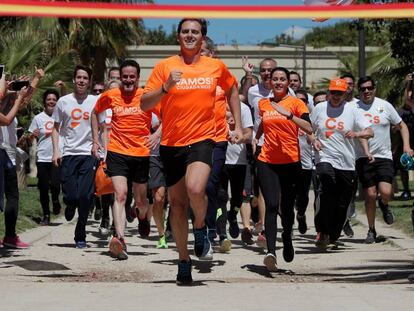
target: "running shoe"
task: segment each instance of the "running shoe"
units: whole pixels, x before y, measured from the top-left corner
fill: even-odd
[[[30,245],[30,244],[23,242],[17,235],[13,237],[7,236],[5,236],[3,240],[3,246],[6,247],[16,249],[25,249],[31,246]]]
[[[54,201],[56,202],[52,202],[53,207],[53,211],[52,209],[54,215],[59,215],[61,211],[61,206],[59,201]]]
[[[87,243],[85,242],[87,241],[75,241],[75,248],[80,249],[84,249],[88,247]]]
[[[245,228],[242,230],[241,237],[242,241],[247,245],[253,245],[254,243],[253,236],[250,229],[249,228]]]
[[[378,200],[378,206],[380,207],[383,217],[385,223],[389,225],[393,224],[394,220],[394,216],[391,210],[390,209],[388,204],[385,205],[382,201],[380,197]]]
[[[263,230],[258,236],[256,240],[256,245],[260,247],[265,249],[267,246],[267,244],[265,234]]]
[[[77,207],[68,205],[67,207],[66,205],[65,212],[65,218],[67,221],[71,221],[74,218],[75,214],[76,208]]]
[[[205,226],[204,228],[198,229],[194,229],[194,252],[197,257],[201,260],[212,260],[213,258],[213,249],[207,235],[207,229]]]
[[[168,249],[168,245],[167,242],[166,237],[167,236],[163,235],[159,238],[157,246],[158,249]]]
[[[221,239],[219,243],[220,243],[219,251],[222,253],[226,253],[230,252],[232,245],[231,241],[229,239],[225,238],[223,239]]]
[[[176,284],[179,286],[184,286],[192,284],[193,281],[191,273],[192,271],[192,265],[191,258],[189,261],[181,260],[178,264],[178,271],[176,279]]]
[[[50,224],[50,217],[49,215],[46,215],[42,217],[44,218],[42,219],[39,224],[42,226],[49,226]]]
[[[319,248],[320,249],[326,250],[328,247],[330,241],[329,239],[329,235],[327,234],[322,233],[318,233],[315,242],[315,246]]]
[[[300,234],[304,234],[306,233],[308,228],[307,226],[306,219],[306,215],[301,215],[297,214],[296,217],[298,224],[298,232],[299,230]]]
[[[400,200],[406,201],[411,199],[412,198],[411,196],[411,192],[409,191],[403,191],[400,196]]]
[[[109,249],[111,256],[120,260],[124,260],[128,259],[127,250],[126,245],[123,239],[118,239],[118,238],[114,236],[111,240],[109,244]]]
[[[277,262],[276,257],[274,254],[268,253],[264,256],[263,263],[269,272],[276,272],[277,270]]]
[[[346,220],[346,221],[343,227],[343,231],[344,233],[347,237],[352,238],[354,236],[354,232],[352,228],[351,224],[349,220]]]
[[[292,262],[294,258],[294,254],[295,254],[292,241],[292,234],[287,232],[282,232],[283,252],[283,257],[286,263],[287,262]]]
[[[132,223],[133,222],[136,217],[137,219],[137,212],[134,206],[134,208],[129,207],[131,208],[126,208],[126,218],[128,222],[128,223]]]
[[[142,238],[146,238],[149,236],[150,232],[150,224],[149,220],[145,217],[144,219],[139,219],[139,216],[138,219],[138,231],[141,237]]]
[[[102,218],[102,208],[95,208],[94,215],[94,220],[98,221],[99,220]]]
[[[231,210],[227,212],[227,217],[229,225],[229,232],[230,236],[234,239],[238,238],[240,231],[237,220],[237,212],[233,210]]]
[[[101,236],[106,237],[110,234],[110,230],[106,227],[104,226],[100,226],[99,228],[99,232]]]
[[[370,228],[368,231],[367,236],[365,240],[365,243],[368,244],[372,244],[376,242],[376,238],[377,236],[376,232],[374,228]]]

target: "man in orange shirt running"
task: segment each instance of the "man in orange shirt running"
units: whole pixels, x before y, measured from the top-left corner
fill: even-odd
[[[140,109],[140,102],[143,90],[138,88],[140,69],[139,64],[132,60],[127,60],[120,66],[122,87],[111,89],[102,94],[95,107],[92,117],[93,141],[93,153],[98,157],[98,151],[101,147],[98,138],[98,125],[99,115],[108,109],[112,110],[112,125],[107,148],[106,162],[108,175],[111,177],[115,192],[115,200],[113,208],[113,212],[116,234],[111,240],[109,246],[111,254],[120,260],[128,259],[124,237],[126,215],[125,210],[125,204],[128,190],[127,179],[132,180],[135,203],[139,211],[138,219],[140,223],[139,230],[141,235],[148,236],[151,225],[147,219],[148,204],[147,197],[147,183],[149,172],[149,160],[150,150],[147,145],[147,141],[150,134],[151,121],[152,117],[151,111],[145,112]],[[146,231],[144,235],[141,231]]]
[[[165,169],[165,174],[171,207],[171,224],[179,255],[177,282],[178,286],[192,283],[191,268],[191,261],[187,247],[188,231],[187,209],[190,202],[194,215],[193,227],[195,239],[194,250],[196,256],[202,259],[211,259],[211,245],[207,236],[207,229],[204,221],[207,208],[207,199],[205,191],[211,168],[215,134],[215,126],[214,111],[216,87],[220,86],[225,92],[236,123],[236,128],[233,142],[239,142],[242,137],[240,114],[240,105],[235,78],[220,60],[200,55],[201,45],[207,33],[207,22],[202,19],[182,19],[178,25],[177,38],[180,45],[180,54],[166,59],[156,65],[146,85],[142,99],[141,106],[142,110],[148,110],[160,103],[163,126],[160,153]]]

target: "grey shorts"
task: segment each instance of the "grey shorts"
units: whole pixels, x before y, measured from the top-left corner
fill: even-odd
[[[164,169],[162,161],[160,156],[151,156],[150,158],[149,171],[149,175],[148,186],[150,190],[157,188],[166,186],[166,182],[164,174]]]

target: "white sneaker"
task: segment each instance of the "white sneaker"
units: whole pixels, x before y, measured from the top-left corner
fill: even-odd
[[[108,228],[104,227],[101,227],[100,225],[99,229],[99,233],[103,236],[107,237],[110,233],[110,230]]]

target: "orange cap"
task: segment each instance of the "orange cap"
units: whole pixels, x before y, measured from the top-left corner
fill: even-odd
[[[329,91],[340,91],[344,92],[347,91],[348,87],[347,81],[345,79],[341,79],[337,78],[338,79],[334,79],[330,80],[329,89]]]

